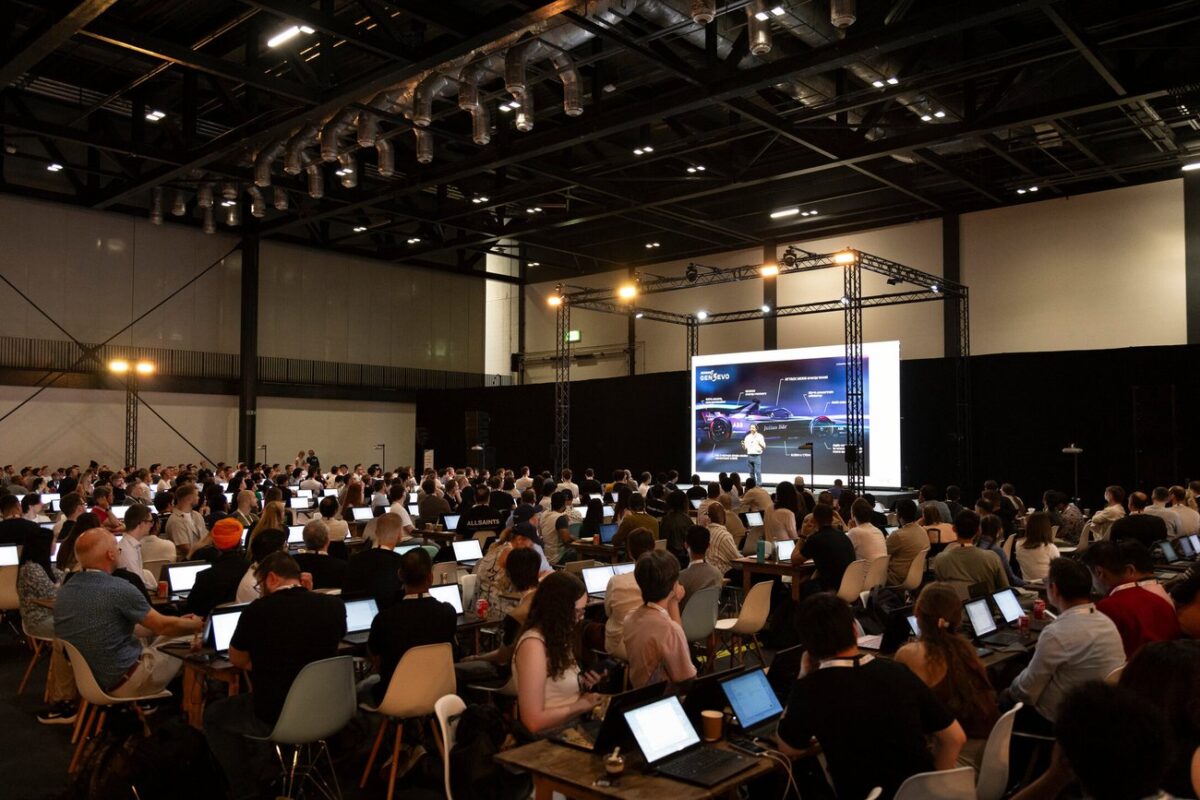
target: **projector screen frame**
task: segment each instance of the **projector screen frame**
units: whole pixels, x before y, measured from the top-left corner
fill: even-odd
[[[952,302],[945,315],[947,352],[945,356],[955,358],[956,429],[954,434],[958,476],[965,480],[971,475],[970,424],[969,327],[969,291],[967,285],[852,248],[830,253],[814,253],[788,245],[774,272],[764,277],[762,265],[746,265],[725,269],[692,263],[684,275],[644,281],[634,273],[635,292],[619,295],[617,289],[583,288],[567,293],[560,284],[553,298],[556,311],[556,332],[569,330],[572,307],[687,326],[688,369],[698,350],[699,327],[766,317],[776,317],[842,311],[844,320],[844,349],[846,360],[847,431],[846,435],[847,485],[858,492],[864,488],[864,466],[859,458],[865,439],[862,388],[862,313],[865,308],[937,301]],[[843,269],[844,296],[833,300],[707,315],[703,321],[694,315],[652,309],[637,305],[639,296],[746,280],[775,280],[784,275],[833,268]],[[555,471],[560,472],[569,463],[569,394],[571,347],[565,336],[555,336]],[[918,289],[867,296],[862,296],[862,270],[886,276],[889,285],[914,284]]]

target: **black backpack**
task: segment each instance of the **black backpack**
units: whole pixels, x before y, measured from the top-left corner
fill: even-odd
[[[458,717],[454,746],[449,753],[451,772],[451,785],[453,797],[465,800],[522,800],[530,795],[533,786],[528,775],[511,773],[503,768],[493,757],[503,749],[509,734],[509,729],[503,717],[495,707],[474,704],[467,707]]]

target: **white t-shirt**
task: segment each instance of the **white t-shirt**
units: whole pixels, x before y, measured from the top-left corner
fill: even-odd
[[[1043,580],[1048,576],[1050,562],[1060,556],[1058,548],[1053,544],[1046,545],[1031,549],[1024,547],[1021,541],[1014,542],[1013,551],[1021,570],[1022,578],[1027,581],[1034,580]]]
[[[870,561],[877,557],[887,555],[886,539],[882,531],[872,524],[868,523],[847,530],[846,534],[855,548],[856,559]]]
[[[396,501],[388,509],[388,513],[395,513],[401,518],[403,526],[407,528],[415,528],[415,527],[403,501]]]

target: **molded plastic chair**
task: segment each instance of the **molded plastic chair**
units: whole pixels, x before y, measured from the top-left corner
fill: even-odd
[[[728,637],[731,663],[736,652],[735,642],[749,636],[754,642],[761,662],[767,666],[756,634],[765,627],[770,611],[770,604],[772,581],[763,581],[754,585],[746,596],[737,618],[717,620],[715,630],[724,637]]]
[[[667,551],[667,539],[656,539],[655,542],[655,551]]]
[[[697,591],[689,598],[681,614],[681,623],[686,639],[689,643],[704,643],[707,649],[706,669],[712,670],[714,659],[714,632],[717,624],[721,586],[712,586]]]
[[[30,633],[23,618],[22,623],[22,632],[33,652],[29,663],[18,688],[18,695],[22,695],[34,668],[43,655],[49,654],[53,643],[53,638],[39,637]],[[44,697],[48,697],[50,683],[49,672],[48,673]],[[49,667],[52,671],[53,664]]]
[[[910,777],[903,782],[894,796],[894,800],[977,800],[973,767],[961,767],[949,770],[919,773]]]
[[[458,695],[452,694],[440,698],[435,704],[434,711],[437,722],[437,741],[442,757],[444,768],[444,789],[447,800],[453,800],[451,788],[449,753],[453,750],[456,740],[456,731],[459,717],[466,708],[464,701]]]
[[[142,721],[144,732],[149,733],[142,710],[136,703],[148,700],[159,699],[171,696],[171,692],[164,690],[154,693],[129,697],[113,697],[100,688],[89,666],[80,652],[70,643],[63,640],[65,650],[73,671],[78,692],[88,706],[78,738],[76,750],[68,767],[68,773],[74,773],[88,736],[98,734],[103,727],[109,707],[121,704],[131,704],[135,712]],[[81,716],[83,712],[82,706],[80,710]]]
[[[572,561],[565,564],[564,568],[567,572],[578,575],[585,569],[603,565],[592,559],[581,559],[583,560]]]
[[[988,737],[982,757],[976,787],[979,800],[1001,800],[1005,794],[1009,778],[1010,746],[1015,717],[1019,710],[1023,707],[1023,703],[1019,702],[998,719]]]
[[[911,564],[908,572],[903,582],[894,588],[912,592],[916,591],[921,585],[923,580],[926,567],[926,563],[929,550],[925,549],[920,552],[914,559]]]
[[[411,648],[402,657],[389,683],[383,700],[378,707],[364,709],[384,716],[360,781],[360,789],[365,787],[380,747],[390,724],[396,722],[396,734],[392,754],[387,799],[393,800],[396,776],[401,746],[404,719],[423,717],[433,714],[437,700],[448,694],[455,694],[456,687],[452,646],[448,642]]]
[[[476,598],[478,582],[478,576],[473,574],[467,574],[459,578],[459,582],[462,592],[462,600],[464,609],[474,607]]]
[[[862,591],[868,591],[878,586],[886,586],[888,568],[891,558],[887,555],[882,555],[870,560],[870,564],[863,587]]]
[[[577,522],[575,523],[569,523],[568,528],[569,533],[572,539],[578,539],[580,531],[582,526],[582,522]]]
[[[422,545],[422,547],[429,555],[431,559],[435,559],[440,551],[440,548],[436,545],[430,545]]]
[[[846,603],[852,604],[863,590],[870,563],[865,560],[861,559],[853,562],[846,568],[839,588],[836,595]]]
[[[1111,685],[1115,685],[1118,684],[1126,665],[1122,663],[1122,665],[1114,669],[1105,677],[1104,682]]]
[[[433,564],[432,576],[434,585],[440,585],[458,582],[458,564],[455,562],[443,562]]]
[[[143,562],[143,570],[150,573],[154,581],[159,581],[160,579],[162,568],[168,563],[172,563],[165,560],[153,560]]]
[[[882,787],[874,787],[867,796],[864,800],[877,800],[882,794]]]
[[[356,709],[356,694],[352,656],[339,656],[306,664],[292,683],[280,714],[270,734],[262,737],[246,735],[248,739],[269,742],[275,745],[283,773],[283,796],[290,797],[310,781],[325,797],[341,797],[334,766],[325,739],[339,732],[354,716]],[[319,759],[323,752],[328,764],[328,782],[321,772]],[[290,761],[284,756],[283,747],[293,748]]]

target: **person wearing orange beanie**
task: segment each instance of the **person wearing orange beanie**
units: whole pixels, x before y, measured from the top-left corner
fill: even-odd
[[[192,613],[206,617],[217,605],[234,601],[237,587],[249,564],[245,557],[241,545],[245,531],[235,518],[225,518],[215,523],[210,534],[213,545],[219,553],[210,568],[198,574],[192,590],[187,599],[187,608]]]

